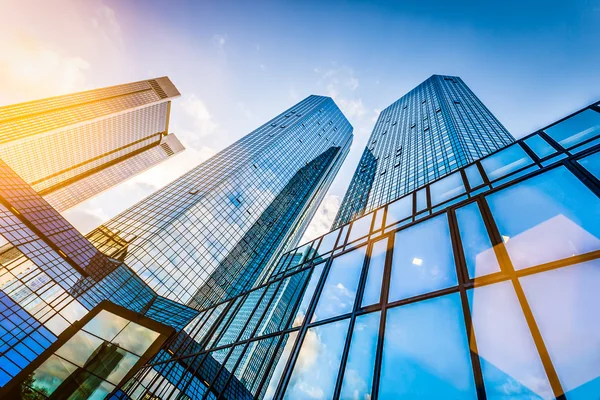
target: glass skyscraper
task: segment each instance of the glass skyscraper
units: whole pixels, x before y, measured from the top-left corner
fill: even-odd
[[[600,315],[598,310],[600,277],[600,104],[594,104],[470,163],[289,252],[285,253],[272,271],[247,292],[202,310],[188,326],[166,342],[161,351],[122,388],[130,399],[258,399],[262,400],[351,399],[596,399],[600,390]]]
[[[7,106],[0,107],[0,158],[4,161],[52,205],[57,211],[63,211],[147,169],[184,149],[176,136],[168,134],[168,127],[171,99],[181,96],[168,77],[157,78]]]
[[[268,268],[285,248],[296,245],[347,154],[352,140],[352,126],[329,97],[310,96],[263,125],[173,182],[112,219],[89,234],[90,240],[108,256],[124,261],[160,295],[198,308],[229,298],[249,289],[262,276],[269,273]]]
[[[353,219],[414,190],[513,142],[514,138],[510,134],[459,77],[433,75],[380,113],[370,138],[334,222],[334,228],[347,223]]]

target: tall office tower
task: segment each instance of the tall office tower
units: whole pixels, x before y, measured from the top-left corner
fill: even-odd
[[[459,77],[434,75],[428,79],[381,112],[334,222],[334,227],[342,225],[378,207],[402,196],[424,185],[513,142],[512,136]]]
[[[231,297],[251,287],[283,249],[297,243],[348,152],[352,139],[352,127],[331,98],[312,95],[305,99],[190,171],[164,188],[148,197],[90,233],[89,239],[108,256],[124,261],[155,290],[168,298],[199,307]]]
[[[58,211],[63,211],[159,163],[168,157],[183,150],[183,146],[173,134],[168,135],[168,128],[171,99],[181,96],[168,77],[152,79],[8,106],[0,107],[0,157]]]

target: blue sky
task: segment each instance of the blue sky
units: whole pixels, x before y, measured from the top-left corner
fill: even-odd
[[[375,121],[377,113],[434,73],[460,76],[514,135],[520,137],[600,98],[600,50],[600,0],[577,1],[434,2],[289,1],[281,2],[91,0],[84,2],[71,0],[41,1],[2,0],[9,17],[0,31],[0,84],[0,105],[168,74],[183,94],[173,103],[171,128],[187,147],[186,152],[140,176],[81,205],[65,214],[74,224],[85,232],[172,180],[306,96],[313,93],[332,96],[356,129],[353,148],[318,214],[309,235],[325,232],[345,191]]]

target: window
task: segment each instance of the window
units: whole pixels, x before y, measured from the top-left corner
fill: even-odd
[[[320,264],[315,266],[312,273],[310,280],[307,286],[296,314],[292,326],[295,327],[300,326],[304,322],[305,316],[318,284],[324,268],[325,264],[324,262]]]
[[[464,254],[470,279],[501,271],[478,205],[476,201],[456,210],[456,215]]]
[[[418,212],[427,208],[427,199],[426,188],[423,188],[417,192],[416,193],[416,211]]]
[[[466,174],[469,185],[471,189],[477,188],[479,186],[484,184],[483,178],[482,177],[476,164],[474,164],[464,169],[465,174]]]
[[[463,184],[460,172],[456,172],[442,179],[437,181],[430,185],[431,202],[433,206],[456,197],[466,192],[466,190]]]
[[[412,207],[412,194],[400,199],[388,205],[387,210],[386,222],[386,226],[391,224],[402,220],[410,216],[412,216],[413,212]]]
[[[600,113],[590,109],[587,109],[549,128],[545,129],[545,132],[562,146],[566,148],[572,147],[599,134],[600,132]]]
[[[562,165],[549,171],[487,196],[488,203],[515,269],[521,269],[600,249],[600,199]]]
[[[492,181],[529,165],[533,164],[533,161],[521,147],[519,144],[514,144],[480,161],[482,166],[488,177]]]
[[[385,262],[387,251],[388,240],[386,237],[385,239],[375,242],[372,247],[363,296],[362,301],[362,307],[366,307],[373,304],[378,304],[380,300],[382,284],[384,272]]]
[[[389,298],[390,302],[407,298],[431,292],[456,285],[457,281],[456,273],[448,223],[446,214],[443,214],[407,228],[396,233],[393,255]]]
[[[332,323],[311,328],[307,331],[290,379],[283,398],[287,400],[304,400],[308,398],[315,398],[314,393],[319,393],[319,398],[326,399],[332,399],[333,395],[348,329],[349,319],[346,319]],[[315,348],[320,350],[315,352]]]
[[[530,398],[534,394],[546,399],[554,397],[543,366],[518,300],[511,282],[506,281],[499,283],[480,287],[467,291],[469,300],[474,333],[477,345],[487,398],[494,399],[500,399],[508,397],[521,398]]]
[[[442,399],[477,399],[471,364],[469,348],[459,294],[452,294],[394,308],[388,309],[387,313],[379,390],[379,399],[388,400],[401,398]]]
[[[348,242],[351,242],[362,237],[366,236],[370,233],[372,218],[373,220],[373,212],[361,218],[354,221],[351,228],[348,240]]]
[[[272,400],[290,355],[297,337],[298,332],[294,331],[289,334],[285,335],[281,346],[284,346],[282,353],[278,360],[272,375],[268,383],[264,398],[264,400]]]
[[[334,258],[319,298],[314,317],[315,321],[323,320],[350,312],[353,310],[356,294],[365,258],[366,245],[362,247]]]
[[[600,261],[598,259],[576,265],[553,270],[520,278],[524,291],[567,398],[572,399],[591,399],[597,397],[600,392],[600,320],[598,316],[598,304],[600,304]]]
[[[584,158],[577,161],[577,162],[589,171],[593,175],[600,180],[600,151],[590,155]]]
[[[373,379],[376,350],[379,334],[380,316],[380,312],[376,312],[362,315],[356,318],[347,359],[340,395],[340,399],[369,399],[371,396],[372,383]]]
[[[525,140],[524,139],[524,143],[531,148],[531,149],[540,159],[553,154],[558,151],[555,149],[539,135],[535,135]]]

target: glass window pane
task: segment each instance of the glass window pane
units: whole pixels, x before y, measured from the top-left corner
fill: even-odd
[[[430,192],[432,207],[443,202],[449,200],[466,192],[460,172],[456,172],[430,185]]]
[[[427,201],[426,188],[424,188],[416,192],[416,211],[418,212],[426,208],[427,208]]]
[[[381,208],[376,211],[375,220],[373,227],[373,231],[377,231],[377,230],[381,229],[382,225],[384,212],[384,208]]]
[[[334,248],[337,237],[339,233],[339,229],[329,233],[323,237],[322,241],[319,247],[318,253],[322,255],[330,251]]]
[[[480,172],[476,164],[466,167],[464,171],[466,175],[469,182],[469,184],[471,188],[472,189],[484,184],[484,182]]]
[[[102,310],[89,322],[83,327],[83,329],[108,341],[112,341],[115,337],[130,321],[104,310]]]
[[[473,326],[486,392],[488,399],[524,398],[530,399],[539,398],[550,399],[554,397],[543,366],[518,300],[510,281],[506,281],[496,284],[484,286],[468,291]]]
[[[315,321],[321,320],[337,316],[352,311],[366,253],[366,246],[357,249],[335,258],[332,263],[315,311]]]
[[[132,322],[123,329],[113,341],[113,342],[126,349],[140,356],[142,356],[146,351],[159,336],[159,333],[151,330],[135,323]]]
[[[384,272],[386,254],[387,250],[388,239],[387,238],[374,243],[371,252],[363,296],[361,306],[364,307],[374,304],[380,303],[381,290]]]
[[[489,206],[502,236],[515,269],[521,269],[600,249],[600,199],[564,167],[560,166],[549,171],[487,196]]]
[[[443,214],[398,232],[395,238],[391,276],[389,300],[391,302],[457,285],[457,278],[448,224],[446,215]]]
[[[305,292],[303,296],[299,307],[294,319],[292,326],[295,327],[302,325],[302,324],[316,288],[318,284],[324,268],[325,264],[324,262],[313,267],[313,272],[310,279]],[[314,314],[311,321],[314,322]]]
[[[48,395],[54,392],[58,386],[74,372],[78,367],[55,355],[52,355],[45,361],[34,371],[32,379],[31,387],[44,394]]]
[[[269,380],[265,394],[263,400],[272,400],[274,396],[285,367],[289,358],[291,352],[294,346],[298,333],[297,331],[293,331],[289,335],[285,335],[281,345],[285,347],[282,352],[278,355],[275,356],[279,358],[277,358],[273,361],[276,365],[272,375]]]
[[[289,382],[285,392],[284,399],[293,399],[304,400],[312,398],[323,399],[332,399],[334,391],[339,367],[348,330],[349,319],[311,328],[307,331]]]
[[[526,296],[566,395],[569,400],[579,400],[597,398],[600,391],[600,315],[597,308],[600,303],[600,259],[520,278]]]
[[[371,397],[376,350],[379,334],[380,316],[380,312],[376,312],[357,317],[354,326],[353,333],[349,350],[340,395],[340,399],[370,399]]]
[[[562,146],[568,148],[580,143],[597,135],[600,133],[600,113],[587,109],[575,115],[570,118],[551,127],[544,130],[548,135]]]
[[[600,180],[600,151],[590,155],[582,159],[578,160],[578,163],[588,170],[592,174],[598,179]]]
[[[351,242],[357,239],[365,236],[370,233],[371,224],[373,217],[373,213],[371,213],[353,222],[349,237],[348,242]]]
[[[387,226],[411,216],[412,216],[413,212],[412,205],[412,200],[413,196],[411,194],[400,199],[388,205],[387,210],[386,222],[386,226]]]
[[[105,341],[85,332],[79,331],[73,336],[62,346],[56,351],[56,354],[77,365],[83,367],[95,350],[99,348]]]
[[[486,275],[500,271],[499,265],[493,248],[477,203],[475,202],[456,210],[456,215],[464,254],[467,266],[469,277],[473,278]]]
[[[490,181],[497,179],[524,167],[533,164],[533,161],[522,148],[518,144],[514,144],[492,155],[481,160],[480,162]]]
[[[558,151],[552,147],[545,139],[538,135],[535,135],[523,141],[540,159],[555,153]]]
[[[379,399],[463,399],[476,398],[476,393],[471,364],[469,348],[460,298],[458,293],[388,309],[384,338],[384,342],[379,391]]]
[[[74,375],[75,385],[65,388],[66,390],[61,389],[62,398],[67,398],[68,394],[68,400],[82,399],[91,400],[104,400],[107,396],[114,388],[114,386],[87,372],[81,371]]]
[[[114,384],[118,384],[137,362],[139,357],[120,348],[113,344],[105,343],[106,344],[99,349],[87,363],[86,370]]]

